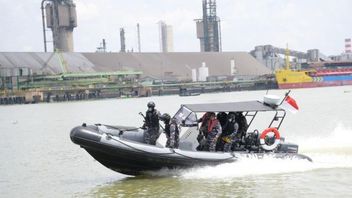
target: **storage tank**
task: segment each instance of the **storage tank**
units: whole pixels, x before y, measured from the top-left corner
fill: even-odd
[[[192,72],[192,82],[196,82],[197,80],[197,69],[193,69],[191,70]]]
[[[203,81],[203,82],[207,80],[207,78],[209,75],[209,71],[208,66],[207,68],[205,62],[203,62],[202,65],[202,67],[198,68],[198,81]]]
[[[233,75],[231,76],[236,75],[237,71],[235,63],[235,60],[233,59],[231,59],[230,64],[230,75]]]

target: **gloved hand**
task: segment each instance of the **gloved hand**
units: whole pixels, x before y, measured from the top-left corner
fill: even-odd
[[[232,133],[230,136],[231,139],[234,140],[236,139],[236,133]]]

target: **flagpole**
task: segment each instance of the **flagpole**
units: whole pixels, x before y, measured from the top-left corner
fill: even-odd
[[[278,106],[280,106],[286,99],[291,91],[290,89],[288,92],[286,92],[285,96]]]

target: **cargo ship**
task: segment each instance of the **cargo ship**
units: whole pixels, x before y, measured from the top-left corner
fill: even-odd
[[[277,70],[275,73],[276,80],[280,89],[305,88],[335,86],[352,85],[352,62],[327,62],[313,63],[302,66],[306,69],[296,70],[291,70],[287,52],[286,57],[286,68]]]

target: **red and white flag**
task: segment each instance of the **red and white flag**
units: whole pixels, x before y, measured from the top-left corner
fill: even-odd
[[[299,108],[295,100],[289,96],[287,96],[285,100],[285,101],[279,106],[283,109],[287,111],[290,111],[292,113],[297,113],[299,109]]]

